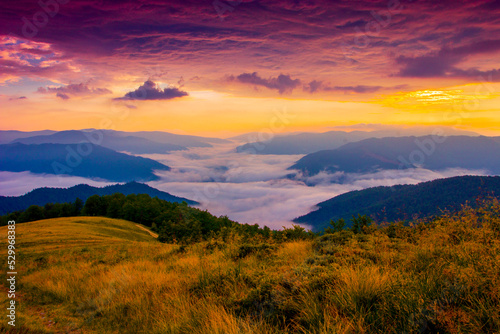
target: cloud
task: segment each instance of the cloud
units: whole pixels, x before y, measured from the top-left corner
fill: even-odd
[[[77,84],[70,84],[65,86],[57,87],[39,87],[37,91],[38,93],[47,94],[56,93],[56,96],[64,100],[68,99],[72,96],[84,96],[99,95],[110,94],[113,92],[106,88],[90,88],[87,83],[81,83]]]
[[[431,78],[440,77],[457,77],[462,78],[477,79],[482,76],[495,77],[495,81],[500,80],[498,76],[500,69],[495,69],[483,71],[474,68],[466,69],[461,69],[456,66],[474,56],[486,54],[500,53],[500,40],[485,40],[453,48],[445,47],[441,48],[438,52],[432,52],[419,56],[414,57],[400,56],[396,58],[396,63],[401,66],[398,76],[405,77]]]
[[[277,77],[271,77],[267,79],[260,77],[256,72],[251,73],[244,73],[237,76],[238,77],[230,76],[229,81],[236,80],[241,83],[248,84],[256,86],[262,86],[274,90],[278,90],[280,94],[290,93],[297,87],[302,83],[299,79],[292,79],[290,75],[281,74]]]
[[[75,74],[79,71],[79,67],[75,65],[71,58],[65,57],[61,51],[57,50],[49,43],[38,42],[16,37],[4,36],[0,33],[0,82],[16,78],[56,78],[68,80],[68,78],[73,78]]]
[[[81,177],[54,175],[49,175],[33,174],[29,172],[10,172],[0,171],[0,187],[1,189],[0,196],[21,196],[36,188],[45,187],[61,187],[65,188],[81,184],[87,184],[92,186],[103,187],[114,183],[102,181],[97,181]]]
[[[150,80],[148,80],[141,86],[137,90],[126,93],[124,97],[114,99],[117,100],[167,100],[181,97],[188,96],[188,93],[181,90],[179,88],[173,87],[166,88],[162,90],[157,84]]]
[[[346,186],[354,186],[363,189],[379,186],[390,186],[400,184],[415,184],[426,181],[457,176],[474,175],[489,175],[488,171],[484,170],[469,170],[458,168],[452,168],[441,171],[435,171],[418,168],[413,169],[399,170],[387,170],[366,174],[349,173],[339,172],[333,173],[321,172],[313,176],[307,176],[299,172],[294,176],[293,180],[299,181],[311,187],[331,185],[333,183],[337,183]]]
[[[290,93],[302,83],[299,79],[293,79],[288,75],[281,74],[276,78],[265,79],[259,76],[256,71],[252,73],[244,73],[236,77],[230,76],[227,80],[232,81],[236,80],[242,83],[266,87],[266,88],[278,90],[280,94],[286,93]],[[312,94],[320,91],[327,92],[332,92],[357,93],[362,94],[375,92],[385,88],[381,86],[360,85],[354,86],[332,86],[326,85],[322,82],[324,81],[314,80],[303,86],[303,90]]]
[[[313,80],[305,86],[304,85],[304,90],[310,93],[314,93],[321,89],[322,88],[323,82],[321,81]]]
[[[372,86],[362,85],[358,85],[356,86],[345,86],[325,87],[324,90],[327,91],[338,91],[358,93],[372,93],[380,90],[384,87],[380,86]]]
[[[12,97],[8,99],[10,100],[23,100],[28,98],[25,96],[20,96],[18,97]]]
[[[380,21],[371,13],[387,11],[388,5],[396,2],[383,0],[345,1],[310,0],[302,1],[243,1],[231,11],[224,13],[225,20],[221,21],[211,1],[191,0],[174,0],[166,2],[145,0],[138,5],[133,2],[105,2],[96,6],[93,0],[69,1],[59,8],[60,13],[49,20],[34,39],[42,41],[38,47],[33,44],[0,43],[0,53],[5,50],[0,59],[0,78],[23,77],[48,77],[54,82],[81,82],[83,74],[122,87],[132,76],[134,82],[155,64],[168,64],[169,80],[184,75],[185,80],[198,76],[204,78],[191,84],[200,90],[211,88],[221,73],[245,74],[253,81],[252,72],[269,73],[278,81],[278,73],[291,74],[288,81],[301,80],[302,86],[314,81],[332,82],[331,87],[354,88],[346,92],[359,92],[359,86],[391,86],[400,81],[399,77],[430,77],[441,74],[439,68],[448,64],[434,59],[441,48],[451,45],[455,48],[483,41],[485,45],[498,34],[497,13],[497,1],[484,0],[472,1],[400,1],[404,8],[391,16],[389,24],[378,31],[373,25]],[[32,21],[33,15],[41,10],[37,1],[20,0],[4,2],[0,17],[0,36],[12,33],[22,36],[23,24],[22,18]],[[456,71],[448,74],[457,78],[474,76],[473,69],[489,74],[495,68],[492,57],[483,52],[478,57],[467,62],[467,67],[452,65],[465,72]],[[286,93],[294,91],[299,86],[272,83],[265,76],[252,85]],[[396,72],[393,63],[387,61],[388,57],[400,57]],[[305,90],[312,93],[320,91],[311,86]],[[355,60],[354,65],[349,65],[346,56]],[[220,90],[227,90],[227,85],[221,84]],[[363,35],[368,38],[365,47]],[[367,33],[366,27],[375,28]],[[426,71],[426,63],[432,66]],[[350,82],[342,82],[347,76]]]
[[[381,86],[358,85],[356,86],[332,86],[326,85],[321,81],[313,80],[308,84],[304,87],[304,91],[311,93],[314,93],[320,91],[332,92],[336,91],[340,91],[346,93],[357,93],[361,94],[368,93],[372,93],[385,88]]]
[[[61,92],[59,92],[55,95],[58,97],[64,100],[68,100],[70,98],[69,95],[66,94]]]

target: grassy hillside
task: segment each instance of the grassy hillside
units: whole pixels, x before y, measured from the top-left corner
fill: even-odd
[[[226,333],[498,333],[500,328],[500,205],[497,201],[478,209],[467,208],[452,216],[444,216],[428,224],[411,227],[393,225],[383,228],[367,228],[357,235],[347,230],[323,235],[312,240],[279,242],[256,236],[250,239],[234,234],[184,246],[158,243],[147,233],[130,222],[99,218],[54,219],[18,225],[19,255],[19,318],[26,333]],[[0,304],[6,305],[5,294],[1,293]],[[6,227],[1,227],[0,234],[6,236]],[[2,237],[2,250],[7,245]],[[0,280],[5,283],[3,271]]]
[[[148,241],[154,241],[149,234],[132,222],[101,217],[72,217],[70,218],[60,218],[43,220],[27,223],[17,225],[16,234],[16,241],[18,246],[23,254],[34,251],[41,252],[54,248],[61,249],[71,249],[77,247],[105,245],[108,244],[121,244],[127,241],[143,242]]]

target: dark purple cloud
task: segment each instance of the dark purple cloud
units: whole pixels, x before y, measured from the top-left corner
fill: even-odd
[[[277,77],[271,77],[267,79],[260,77],[256,72],[251,73],[245,73],[241,74],[236,77],[233,76],[229,77],[229,80],[236,80],[241,83],[248,84],[256,86],[262,86],[274,90],[278,90],[280,94],[290,93],[297,87],[302,83],[299,79],[292,79],[290,75],[281,74]]]
[[[398,74],[400,77],[417,77],[424,78],[447,77],[458,77],[476,79],[480,76],[490,76],[498,74],[498,70],[494,69],[486,71],[482,71],[475,69],[461,69],[456,67],[470,57],[486,54],[493,54],[500,51],[500,40],[486,40],[453,48],[445,47],[438,51],[429,53],[422,56],[412,57],[400,56],[396,58],[396,63],[402,66]]]
[[[66,100],[70,99],[69,95],[61,92],[59,92],[55,95],[58,97],[64,100]]]
[[[188,93],[179,89],[180,88],[172,87],[166,88],[162,90],[157,84],[150,80],[148,80],[141,86],[137,90],[126,93],[124,97],[118,98],[115,100],[168,100],[181,97],[188,96]]]
[[[0,75],[55,78],[59,81],[81,82],[81,72],[105,82],[111,82],[116,73],[138,75],[159,64],[167,68],[170,80],[176,80],[183,74],[187,84],[199,87],[220,77],[221,73],[243,73],[242,83],[286,93],[295,92],[299,86],[312,94],[319,91],[318,82],[331,82],[330,86],[358,92],[380,80],[387,80],[379,85],[396,85],[401,79],[447,77],[468,78],[476,71],[494,75],[499,66],[483,69],[484,60],[496,57],[499,51],[491,40],[500,35],[499,9],[498,0],[459,1],[411,0],[364,0],[356,1],[306,0],[246,0],[234,2],[221,1],[232,7],[221,20],[211,0],[183,0],[99,1],[91,0],[65,1],[53,0],[58,4],[57,13],[47,16],[47,22],[38,26],[33,23],[34,16],[43,17],[44,11],[37,0],[3,1],[0,13],[0,35],[16,35],[21,37],[30,27],[35,33],[29,40],[50,45],[51,50],[27,48],[15,55],[19,61],[0,59]],[[25,62],[26,55],[52,58],[41,66],[35,61]],[[260,73],[273,73],[271,78],[254,75],[248,69]],[[389,12],[391,4],[401,4],[401,8]],[[186,78],[201,76],[202,80],[191,82]],[[468,60],[477,56],[477,63]],[[474,48],[485,52],[474,53]]]
[[[322,81],[313,80],[311,82],[304,86],[304,90],[310,93],[314,93],[321,89],[323,84]]]

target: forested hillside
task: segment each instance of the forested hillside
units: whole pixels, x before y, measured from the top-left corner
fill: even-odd
[[[344,219],[348,226],[353,215],[366,215],[378,222],[408,221],[417,218],[423,218],[441,214],[443,210],[457,211],[467,202],[474,207],[477,199],[493,196],[500,197],[500,177],[462,176],[425,182],[415,185],[398,185],[390,187],[377,187],[356,191],[349,192],[317,204],[318,209],[294,220],[297,223],[307,224],[314,227],[315,231],[320,231],[329,225],[330,220]]]
[[[115,193],[121,193],[125,195],[136,194],[147,194],[152,197],[157,197],[160,199],[172,202],[181,202],[185,201],[188,204],[193,205],[199,203],[185,198],[174,196],[166,192],[160,191],[145,184],[134,182],[112,185],[100,188],[91,186],[84,184],[77,185],[69,188],[38,188],[33,190],[22,196],[0,196],[0,215],[6,214],[12,212],[26,209],[32,205],[43,206],[48,203],[66,203],[73,202],[78,198],[85,202],[90,196],[95,195],[103,196],[106,195],[111,195]]]

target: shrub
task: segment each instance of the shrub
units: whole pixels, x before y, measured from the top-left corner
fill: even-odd
[[[254,254],[259,258],[263,258],[271,255],[277,248],[273,245],[265,243],[255,245],[249,244],[244,244],[238,247],[233,255],[233,259],[241,259]]]

